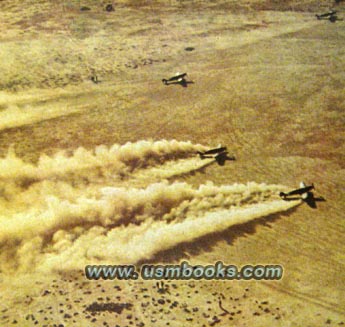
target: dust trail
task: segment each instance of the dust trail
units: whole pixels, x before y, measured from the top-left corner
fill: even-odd
[[[122,246],[112,247],[107,240],[102,244],[103,237],[98,237],[98,243],[88,251],[88,256],[100,257],[99,254],[101,249],[107,254],[102,258],[107,260],[111,259],[119,262],[134,263],[144,259],[150,259],[158,252],[169,249],[183,242],[190,242],[200,237],[207,235],[211,233],[223,231],[234,225],[246,223],[248,221],[291,209],[299,203],[297,202],[283,202],[279,200],[266,203],[262,203],[253,205],[243,208],[238,208],[230,210],[220,210],[212,213],[208,213],[196,219],[190,218],[182,222],[170,225],[162,222],[156,223],[150,226],[150,230],[144,225],[144,230],[137,226],[127,231],[125,238],[116,230],[111,231],[106,237],[112,240],[117,239],[117,243],[122,243]]]
[[[199,160],[196,156],[195,158],[181,159],[173,161],[169,161],[161,165],[146,169],[135,172],[131,175],[130,185],[135,185],[144,186],[154,182],[160,181],[163,179],[171,179],[175,177],[184,176],[188,176],[202,170],[211,164],[214,163],[214,159]]]
[[[69,87],[69,90],[56,88],[54,90],[42,89],[37,89],[15,92],[15,93],[0,91],[0,131],[6,129],[19,127],[32,124],[51,119],[65,116],[89,110],[91,106],[87,99],[91,93],[84,89],[81,91],[73,87]],[[81,104],[83,99],[84,104]]]
[[[114,144],[109,148],[103,145],[97,147],[93,150],[88,150],[84,148],[78,148],[71,155],[66,151],[57,152],[53,157],[42,155],[36,165],[25,162],[16,156],[13,149],[10,149],[6,157],[0,160],[0,179],[23,181],[31,181],[42,180],[50,178],[61,178],[65,179],[78,178],[85,180],[93,181],[98,178],[110,178],[113,173],[119,178],[124,178],[132,173],[135,169],[142,168],[157,164],[163,163],[167,160],[171,160],[185,157],[195,153],[195,151],[206,149],[201,145],[195,145],[190,142],[182,142],[174,140],[171,141],[164,140],[160,141],[140,141],[133,143],[129,142],[123,145]]]
[[[92,229],[78,238],[75,242],[71,241],[71,235],[66,235],[62,233],[57,237],[55,247],[63,251],[57,255],[53,253],[47,254],[43,261],[41,261],[39,269],[73,269],[88,264],[106,263],[107,264],[133,264],[137,262],[152,258],[158,252],[169,249],[181,243],[190,242],[200,237],[207,235],[211,233],[223,231],[234,225],[243,223],[275,213],[285,211],[299,204],[299,202],[285,202],[278,200],[265,203],[261,203],[242,208],[238,208],[230,210],[221,210],[211,213],[207,213],[197,219],[191,218],[179,223],[154,222],[148,221],[138,226],[132,225],[126,228],[119,228],[106,232],[101,229]],[[70,241],[66,241],[69,237]]]
[[[282,187],[275,185],[269,185],[252,183],[218,186],[208,183],[196,189],[186,183],[170,183],[166,182],[153,184],[146,188],[104,187],[98,197],[87,198],[83,196],[72,201],[62,200],[56,196],[45,199],[45,203],[8,217],[0,216],[1,263],[21,271],[41,269],[45,270],[79,268],[86,263],[108,262],[117,263],[133,263],[151,257],[158,251],[170,248],[182,242],[187,242],[212,232],[223,230],[231,226],[270,214],[286,210],[299,203],[277,201],[277,192]]]
[[[41,156],[36,164],[25,163],[11,151],[0,163],[0,268],[20,272],[59,269],[80,269],[86,263],[133,263],[153,257],[157,252],[217,231],[270,214],[286,210],[298,204],[298,202],[284,202],[276,195],[279,191],[284,190],[284,186],[253,183],[216,186],[211,181],[196,188],[187,183],[167,181],[177,176],[188,175],[212,163],[212,159],[205,162],[194,156],[196,151],[206,149],[201,145],[195,145],[190,142],[165,141],[140,141],[123,145],[99,146],[92,151],[80,148],[72,153],[60,152],[51,157]]]
[[[15,105],[11,105],[7,108],[1,111],[0,112],[0,130],[17,127],[21,126],[28,125],[50,119],[69,115],[80,112],[88,108],[86,105],[73,105],[73,106],[66,104],[61,109],[61,105],[54,105],[50,104],[49,106],[45,105],[35,105],[35,107],[29,106],[20,107]]]
[[[115,227],[119,224],[125,225],[131,223],[138,224],[143,221],[149,219],[159,220],[163,219],[171,221],[185,219],[191,215],[196,216],[202,213],[220,208],[227,208],[264,201],[281,188],[277,186],[267,186],[263,184],[250,183],[246,185],[216,186],[210,182],[201,186],[197,189],[186,183],[177,183],[169,184],[166,180],[164,182],[152,184],[145,188],[105,187],[101,188],[98,196],[89,197],[83,196],[75,196],[73,187],[70,191],[70,196],[64,184],[61,190],[62,199],[57,190],[55,195],[47,194],[48,189],[39,185],[41,192],[28,194],[27,206],[21,211],[6,215],[0,214],[0,242],[10,239],[52,234],[56,231],[61,229],[68,230],[76,226],[84,226],[89,228],[94,225]]]
[[[15,155],[14,150],[10,149],[8,155],[0,161],[0,204],[1,210],[0,215],[9,218],[18,213],[29,210],[39,217],[45,209],[52,207],[54,203],[81,203],[82,199],[91,198],[99,199],[102,195],[102,190],[105,186],[140,187],[147,186],[173,176],[190,173],[204,167],[204,162],[195,158],[183,159],[177,158],[195,155],[196,149],[205,148],[200,145],[194,145],[189,142],[167,141],[163,140],[156,142],[144,141],[133,143],[128,143],[122,146],[114,145],[109,148],[104,146],[97,147],[93,152],[80,148],[69,155],[65,152],[59,152],[54,157],[41,156],[37,164],[26,163]],[[91,206],[92,201],[87,201]],[[54,202],[55,198],[59,199]]]
[[[170,185],[166,182],[149,185],[146,189],[106,187],[102,189],[99,198],[77,197],[72,200],[62,199],[57,196],[48,196],[44,198],[39,203],[35,203],[25,211],[6,216],[0,215],[0,243],[12,239],[23,239],[30,238],[36,235],[51,235],[60,230],[68,230],[77,226],[81,226],[89,228],[93,226],[115,226],[119,224],[125,225],[131,223],[139,223],[149,218],[154,219],[159,219],[165,214],[170,211],[172,207],[177,206],[184,200],[193,198],[196,192],[192,187],[185,183],[175,183]]]

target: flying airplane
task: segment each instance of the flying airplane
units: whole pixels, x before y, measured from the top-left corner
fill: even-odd
[[[287,193],[282,192],[281,191],[279,195],[284,199],[287,197],[294,195],[301,195],[302,198],[305,198],[308,192],[310,192],[313,188],[314,190],[314,186],[312,183],[310,186],[306,186],[303,181],[300,184],[300,188],[294,190]]]
[[[318,15],[317,13],[316,16],[319,21],[320,20],[324,19],[325,20],[331,20],[329,21],[334,22],[341,19],[338,19],[337,14],[336,16],[337,11],[334,10],[330,10],[329,12],[322,14]]]
[[[279,194],[282,199],[286,201],[290,201],[297,200],[301,199],[306,203],[312,208],[316,208],[316,202],[322,201],[326,200],[322,197],[320,197],[316,198],[311,190],[315,189],[314,184],[309,185],[311,186],[306,186],[304,182],[300,182],[300,188],[291,191],[287,193],[281,192]],[[296,197],[294,196],[298,195],[301,197]]]
[[[98,84],[99,82],[98,77],[96,75],[92,75],[91,78],[90,78],[93,83]]]
[[[215,148],[202,152],[198,151],[197,153],[200,157],[202,159],[212,158],[216,160],[218,164],[222,166],[224,165],[226,160],[235,160],[235,157],[233,156],[230,157],[228,156],[227,147],[223,147],[219,145],[217,148]]]
[[[185,86],[189,83],[193,83],[191,82],[187,82],[185,78],[187,75],[187,73],[181,73],[183,74],[177,73],[176,75],[168,79],[162,79],[162,81],[165,85],[176,84],[182,84],[180,85]]]

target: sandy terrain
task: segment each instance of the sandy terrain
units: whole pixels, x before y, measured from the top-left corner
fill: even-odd
[[[113,12],[105,12],[106,1],[12,1],[0,1],[0,64],[2,75],[0,83],[0,266],[1,326],[278,326],[345,326],[344,240],[345,184],[344,164],[345,76],[344,21],[332,22],[314,19],[316,14],[333,8],[332,1],[249,1],[118,1]],[[241,267],[247,264],[279,264],[285,268],[281,281],[164,281],[163,285],[143,280],[88,281],[84,273],[85,264],[136,264],[153,263],[176,264],[183,260],[206,265],[221,261]],[[298,201],[282,201],[278,191],[296,188],[301,180],[316,185],[315,195],[326,198],[315,210]],[[237,160],[219,166],[212,159],[200,160],[195,153],[222,143]],[[187,71],[190,84],[165,86],[160,80]],[[340,18],[345,18],[345,3],[336,6]],[[98,83],[91,81],[97,75]]]

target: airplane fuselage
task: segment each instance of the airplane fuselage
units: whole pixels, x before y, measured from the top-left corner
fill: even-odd
[[[188,74],[186,73],[182,73],[184,74],[180,74],[172,77],[168,79],[162,79],[162,82],[167,85],[169,82],[182,81],[183,81],[185,77]]]
[[[301,195],[305,193],[307,193],[313,189],[314,189],[314,185],[309,185],[311,186],[308,186],[294,190],[287,193],[287,196],[296,195]]]

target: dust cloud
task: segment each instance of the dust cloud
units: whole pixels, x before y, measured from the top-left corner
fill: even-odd
[[[0,265],[3,270],[20,272],[80,269],[86,264],[131,264],[154,257],[157,252],[169,249],[183,242],[190,242],[210,233],[222,231],[233,225],[244,223],[257,218],[284,211],[298,205],[299,201],[289,202],[281,201],[277,194],[284,186],[250,183],[218,186],[208,182],[196,188],[185,182],[178,182],[176,178],[199,170],[212,163],[213,159],[201,160],[196,157],[196,151],[205,150],[204,146],[185,142],[161,140],[156,142],[144,141],[122,145],[100,146],[92,150],[80,148],[71,153],[64,151],[50,157],[42,155],[36,164],[26,163],[10,149],[6,157],[0,160],[0,244],[1,248]]]

